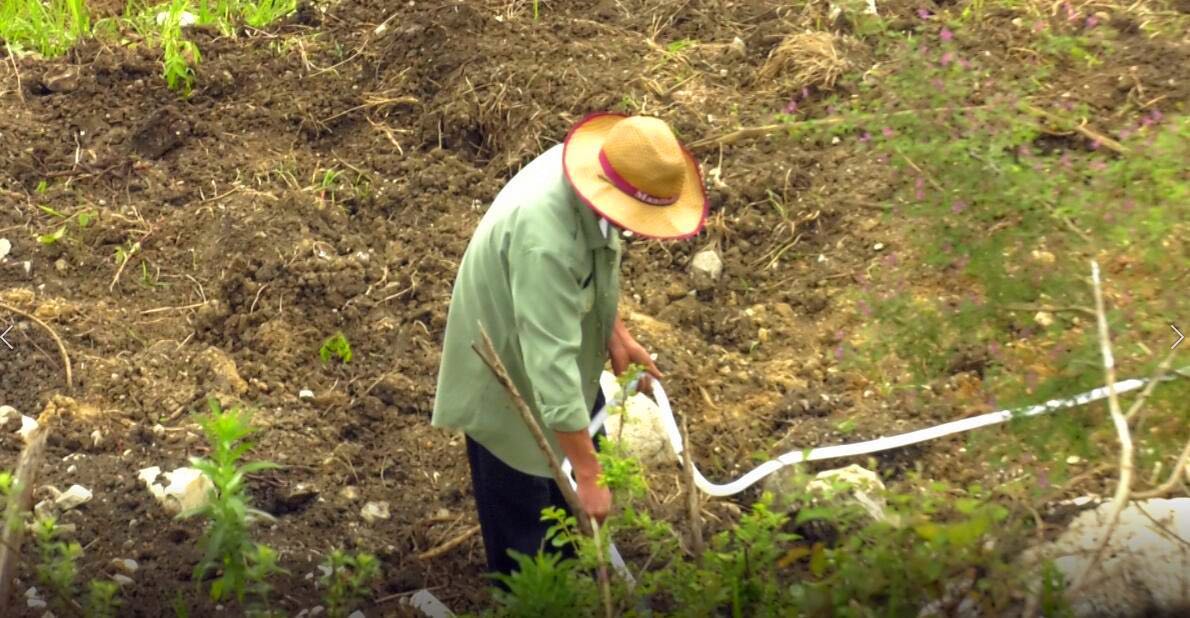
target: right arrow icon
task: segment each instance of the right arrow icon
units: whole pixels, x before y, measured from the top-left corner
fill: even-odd
[[[1178,339],[1171,346],[1171,350],[1177,347],[1185,338],[1184,334],[1173,324],[1170,324],[1170,326],[1178,336]]]

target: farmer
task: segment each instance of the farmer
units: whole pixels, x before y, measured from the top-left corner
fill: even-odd
[[[681,239],[696,235],[704,223],[707,200],[697,165],[662,119],[597,113],[574,125],[564,143],[548,150],[517,173],[499,193],[480,222],[461,261],[450,304],[432,422],[433,426],[464,431],[473,489],[490,572],[509,574],[517,567],[508,550],[535,555],[542,546],[547,527],[540,519],[543,508],[553,506],[569,510],[545,458],[507,393],[473,349],[483,325],[517,389],[533,411],[559,461],[567,457],[573,465],[581,509],[600,522],[611,510],[611,493],[596,481],[602,472],[588,428],[592,414],[604,405],[598,379],[609,356],[615,375],[638,363],[652,376],[661,377],[648,352],[631,336],[617,313],[621,248],[617,228],[655,239]]]

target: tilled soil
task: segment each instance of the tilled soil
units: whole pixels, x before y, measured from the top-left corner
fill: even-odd
[[[0,103],[0,235],[13,241],[12,254],[0,263],[0,302],[34,313],[61,335],[73,364],[74,390],[68,391],[55,345],[36,325],[12,316],[14,351],[0,348],[0,402],[33,417],[52,401],[58,411],[41,480],[62,490],[76,482],[94,491],[95,500],[63,516],[85,548],[84,577],[110,573],[112,558],[134,558],[141,567],[125,594],[127,616],[169,616],[176,594],[203,616],[214,610],[190,575],[200,556],[198,524],[170,519],[136,478],[137,470],[157,464],[167,471],[206,451],[192,416],[209,397],[253,408],[260,431],[254,455],[286,466],[252,479],[252,498],[277,521],[258,528],[259,540],[278,549],[290,574],[277,588],[283,607],[294,612],[319,602],[309,575],[333,545],[373,551],[385,562],[374,613],[396,612],[399,595],[427,586],[455,610],[475,609],[485,602],[478,537],[431,561],[416,557],[474,524],[462,439],[428,427],[440,345],[454,271],[472,229],[503,181],[589,111],[612,109],[662,115],[686,140],[768,122],[793,93],[756,73],[798,17],[784,2],[719,0],[543,3],[540,20],[531,20],[527,2],[387,2],[347,0],[324,10],[309,5],[266,33],[191,32],[204,55],[193,96],[184,99],[164,88],[155,51],[139,45],[84,44],[59,61],[12,58]],[[671,398],[690,423],[699,465],[711,478],[730,478],[755,465],[757,453],[877,436],[953,418],[978,372],[958,364],[955,379],[927,397],[882,396],[840,360],[840,334],[863,317],[842,292],[868,282],[872,267],[895,268],[905,230],[877,206],[894,191],[893,171],[850,143],[805,143],[773,138],[698,152],[710,183],[712,214],[706,234],[689,243],[667,244],[628,239],[622,302],[639,339],[657,352]],[[888,454],[879,461],[886,477],[924,461],[937,477],[978,478],[984,467],[962,459],[955,440]],[[722,253],[726,268],[717,289],[695,292],[688,271],[689,257],[708,245]],[[69,215],[85,211],[97,216],[85,229],[72,222],[62,240],[46,247],[34,238],[61,225],[40,206]],[[319,363],[318,347],[340,330],[355,350],[351,364]],[[658,504],[675,505],[676,481],[660,470],[654,487]],[[366,524],[359,511],[369,501],[388,501],[392,518]],[[907,29],[922,27],[911,5],[880,5]],[[20,447],[11,422],[0,441],[1,462],[14,462]],[[1129,75],[1159,93],[1162,79],[1144,64]],[[723,523],[739,512],[735,504],[718,500],[707,507]],[[1185,51],[1143,48],[1169,67]],[[685,39],[701,43],[691,54],[674,54],[666,45]],[[66,71],[74,87],[47,87]],[[845,436],[836,427],[849,418],[859,429]],[[1011,25],[992,26],[1012,46]]]

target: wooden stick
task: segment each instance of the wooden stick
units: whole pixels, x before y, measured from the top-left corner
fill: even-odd
[[[1122,513],[1129,500],[1133,475],[1133,445],[1127,420],[1121,408],[1116,387],[1116,371],[1105,310],[1098,262],[1091,260],[1091,276],[1094,295],[1100,344],[1108,395],[1109,410],[1121,447],[1119,462],[1120,470],[1118,483],[1107,522],[1106,530],[1087,566],[1067,590],[1066,595],[1072,599],[1085,585],[1090,575],[1098,565]]]
[[[1121,155],[1128,154],[1129,150],[1117,141],[1087,127],[1085,122],[1072,126],[1073,130],[1101,145]],[[1057,125],[1074,124],[1058,115],[1036,107],[1030,104],[1022,102],[1017,106],[1023,111]]]
[[[47,332],[58,348],[61,356],[65,374],[65,379],[68,392],[73,390],[72,368],[69,356],[62,340],[53,328],[35,316],[22,310],[0,303],[0,308],[9,311],[25,318],[33,322],[38,325]]]
[[[39,421],[39,427],[31,433],[19,458],[15,473],[14,492],[9,498],[4,517],[4,528],[0,545],[0,610],[0,615],[15,615],[18,608],[10,605],[17,561],[20,556],[20,551],[26,526],[22,515],[31,508],[32,496],[38,470],[41,466],[49,430],[50,415],[43,413]]]
[[[691,439],[687,419],[683,418],[684,447],[683,452],[683,473],[687,496],[687,506],[690,519],[691,533],[691,552],[697,561],[704,551],[705,546],[702,528],[702,521],[700,513],[699,493],[694,481],[694,470]]]
[[[480,525],[475,525],[466,529],[461,533],[455,537],[437,546],[418,555],[417,559],[422,561],[434,559],[448,552],[461,545],[481,530]]]
[[[1148,491],[1135,493],[1133,498],[1142,499],[1158,498],[1166,496],[1181,484],[1183,475],[1190,475],[1190,441],[1188,441],[1174,466],[1174,468],[1168,479],[1158,487]]]
[[[562,470],[560,463],[550,447],[542,430],[529,407],[514,385],[482,324],[478,324],[481,344],[472,343],[472,348],[489,368],[514,401],[515,406],[549,464],[555,481],[575,516],[582,531],[593,537],[598,556],[597,571],[607,617],[612,615],[610,588],[607,566],[603,554],[598,529],[598,523],[583,510],[577,494]]]
[[[1171,367],[1176,351],[1171,350],[1159,364],[1153,375],[1150,378],[1148,383],[1134,402],[1125,415],[1126,419],[1130,422],[1134,421],[1141,411],[1147,399],[1160,381],[1165,377]]]

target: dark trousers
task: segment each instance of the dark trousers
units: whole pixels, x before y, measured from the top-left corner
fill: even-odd
[[[561,491],[554,480],[527,474],[510,467],[477,442],[467,436],[466,443],[473,487],[489,571],[493,573],[511,574],[518,567],[516,562],[508,553],[510,549],[533,557],[540,550],[560,553],[565,557],[573,557],[573,547],[557,548],[543,542],[550,524],[540,520],[543,508],[553,506],[572,514]],[[603,407],[603,395],[599,393],[593,410],[597,411]]]

